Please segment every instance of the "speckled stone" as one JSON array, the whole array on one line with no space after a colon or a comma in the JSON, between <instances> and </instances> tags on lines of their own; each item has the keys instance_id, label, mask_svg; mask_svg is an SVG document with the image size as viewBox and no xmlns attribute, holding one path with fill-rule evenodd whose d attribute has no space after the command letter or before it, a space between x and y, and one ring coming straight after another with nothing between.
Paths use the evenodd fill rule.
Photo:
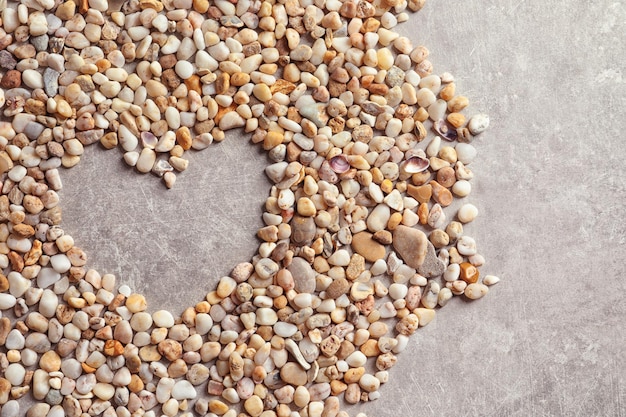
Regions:
<instances>
[{"instance_id":1,"label":"speckled stone","mask_svg":"<svg viewBox=\"0 0 626 417\"><path fill-rule=\"evenodd\" d=\"M316 273L308 262L302 258L298 257L295 257L287 268L291 273L293 277L295 287L293 288L300 293L312 293L315 289L315 281Z\"/></svg>"},{"instance_id":2,"label":"speckled stone","mask_svg":"<svg viewBox=\"0 0 626 417\"><path fill-rule=\"evenodd\" d=\"M427 254L429 241L426 235L421 230L401 225L399 225L393 233L393 247L402 258L407 265L417 269L423 264Z\"/></svg>"}]
</instances>

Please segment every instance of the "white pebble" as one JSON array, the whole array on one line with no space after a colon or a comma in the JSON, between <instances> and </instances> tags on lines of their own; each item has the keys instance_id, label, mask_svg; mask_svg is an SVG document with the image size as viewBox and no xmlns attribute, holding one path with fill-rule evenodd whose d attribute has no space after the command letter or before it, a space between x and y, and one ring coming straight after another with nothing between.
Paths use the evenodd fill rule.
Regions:
<instances>
[{"instance_id":1,"label":"white pebble","mask_svg":"<svg viewBox=\"0 0 626 417\"><path fill-rule=\"evenodd\" d=\"M197 396L197 392L193 386L189 381L185 380L180 380L173 386L171 394L174 399L179 400L193 399Z\"/></svg>"},{"instance_id":2,"label":"white pebble","mask_svg":"<svg viewBox=\"0 0 626 417\"><path fill-rule=\"evenodd\" d=\"M169 311L165 310L160 310L153 313L152 318L154 322L155 326L160 327L168 328L172 327L175 323L173 315Z\"/></svg>"},{"instance_id":3,"label":"white pebble","mask_svg":"<svg viewBox=\"0 0 626 417\"><path fill-rule=\"evenodd\" d=\"M51 257L50 262L54 270L59 273L62 274L68 271L72 267L71 263L69 259L66 255L62 254L58 254Z\"/></svg>"},{"instance_id":4,"label":"white pebble","mask_svg":"<svg viewBox=\"0 0 626 417\"><path fill-rule=\"evenodd\" d=\"M474 220L478 216L478 211L477 207L469 203L467 203L460 207L457 213L457 216L460 222L464 223L468 223Z\"/></svg>"},{"instance_id":5,"label":"white pebble","mask_svg":"<svg viewBox=\"0 0 626 417\"><path fill-rule=\"evenodd\" d=\"M403 299L406 295L408 291L408 287L406 285L397 283L394 283L390 285L389 290L389 295L393 300Z\"/></svg>"},{"instance_id":6,"label":"white pebble","mask_svg":"<svg viewBox=\"0 0 626 417\"><path fill-rule=\"evenodd\" d=\"M175 66L175 70L176 74L184 80L188 79L189 78L193 75L194 70L193 66L190 62L186 61L178 61Z\"/></svg>"},{"instance_id":7,"label":"white pebble","mask_svg":"<svg viewBox=\"0 0 626 417\"><path fill-rule=\"evenodd\" d=\"M15 297L13 295L4 293L0 293L0 310L5 310L14 307L17 301Z\"/></svg>"},{"instance_id":8,"label":"white pebble","mask_svg":"<svg viewBox=\"0 0 626 417\"><path fill-rule=\"evenodd\" d=\"M473 300L481 298L488 293L489 289L486 285L478 283L473 283L468 285L465 289L464 293L466 297Z\"/></svg>"},{"instance_id":9,"label":"white pebble","mask_svg":"<svg viewBox=\"0 0 626 417\"><path fill-rule=\"evenodd\" d=\"M469 256L473 255L477 253L476 242L472 237L466 236L461 236L457 242L457 249L460 254L465 256Z\"/></svg>"},{"instance_id":10,"label":"white pebble","mask_svg":"<svg viewBox=\"0 0 626 417\"><path fill-rule=\"evenodd\" d=\"M8 366L4 372L4 377L14 386L20 386L24 382L24 378L26 373L26 371L22 365L18 363L13 363Z\"/></svg>"},{"instance_id":11,"label":"white pebble","mask_svg":"<svg viewBox=\"0 0 626 417\"><path fill-rule=\"evenodd\" d=\"M448 282L451 282L457 280L460 274L460 266L459 264L451 263L453 264L449 264L445 271L443 275L444 280Z\"/></svg>"},{"instance_id":12,"label":"white pebble","mask_svg":"<svg viewBox=\"0 0 626 417\"><path fill-rule=\"evenodd\" d=\"M483 282L483 284L490 286L495 284L499 282L500 280L500 278L496 276L492 275L489 275L485 276L482 282Z\"/></svg>"},{"instance_id":13,"label":"white pebble","mask_svg":"<svg viewBox=\"0 0 626 417\"><path fill-rule=\"evenodd\" d=\"M471 184L469 181L465 180L457 180L452 187L452 191L456 196L461 197L465 197L469 195L471 191Z\"/></svg>"},{"instance_id":14,"label":"white pebble","mask_svg":"<svg viewBox=\"0 0 626 417\"><path fill-rule=\"evenodd\" d=\"M489 126L490 120L488 115L484 114L478 114L471 117L468 123L468 128L472 135L477 135L481 133L486 130Z\"/></svg>"},{"instance_id":15,"label":"white pebble","mask_svg":"<svg viewBox=\"0 0 626 417\"><path fill-rule=\"evenodd\" d=\"M466 165L470 164L475 158L477 154L476 148L472 145L467 143L458 143L455 148L457 155L457 159Z\"/></svg>"}]
</instances>

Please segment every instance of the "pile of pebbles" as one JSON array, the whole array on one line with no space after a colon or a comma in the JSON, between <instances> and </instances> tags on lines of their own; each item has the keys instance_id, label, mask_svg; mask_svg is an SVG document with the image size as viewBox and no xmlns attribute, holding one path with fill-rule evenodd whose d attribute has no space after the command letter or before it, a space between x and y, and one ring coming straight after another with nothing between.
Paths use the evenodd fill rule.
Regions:
<instances>
[{"instance_id":1,"label":"pile of pebbles","mask_svg":"<svg viewBox=\"0 0 626 417\"><path fill-rule=\"evenodd\" d=\"M435 75L427 48L399 35L394 28L423 6L423 0L238 0L130 0L118 6L105 0L23 0L19 3L4 0L0 2L0 192L0 417L22 416L20 397L35 399L27 416L112 416L343 417L341 402L354 404L378 399L400 352L407 347L410 335L433 320L436 311L456 296L480 299L499 278L478 272L485 262L464 227L478 216L478 207L468 202L473 174L469 167L477 155L472 140L490 125L487 114L466 115L469 99L457 93L452 74ZM59 169L77 165L86 146L96 143L103 149L122 149L124 161L139 173L152 173L170 187L188 166L187 153L225 139L227 130L243 128L270 158L265 172L273 184L265 206L257 256L236 266L204 299L176 317L166 310L150 311L145 297L118 283L116 277L88 268L86 255L64 231L58 192L63 186Z\"/></svg>"}]
</instances>

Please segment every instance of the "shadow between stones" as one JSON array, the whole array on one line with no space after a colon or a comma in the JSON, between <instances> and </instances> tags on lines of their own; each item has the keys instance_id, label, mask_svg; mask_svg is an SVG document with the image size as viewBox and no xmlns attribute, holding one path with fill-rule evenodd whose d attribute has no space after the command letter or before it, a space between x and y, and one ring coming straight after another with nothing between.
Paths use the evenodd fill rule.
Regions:
<instances>
[{"instance_id":1,"label":"shadow between stones","mask_svg":"<svg viewBox=\"0 0 626 417\"><path fill-rule=\"evenodd\" d=\"M262 225L262 208L269 193L270 185L263 171L268 162L266 155L249 142L249 135L239 130L230 132L225 140L199 152L190 151L184 156L190 160L189 169L180 174L173 189L167 190L162 181L151 174L139 174L125 164L119 150L105 150L97 144L87 148L78 166L61 172L63 187L60 204L63 210L62 227L88 255L88 268L116 275L118 285L128 285L132 291L143 294L148 302L148 312L166 308L176 316L203 299L207 292L214 290L220 277L228 274L237 263L250 261L260 244L255 234Z\"/></svg>"}]
</instances>

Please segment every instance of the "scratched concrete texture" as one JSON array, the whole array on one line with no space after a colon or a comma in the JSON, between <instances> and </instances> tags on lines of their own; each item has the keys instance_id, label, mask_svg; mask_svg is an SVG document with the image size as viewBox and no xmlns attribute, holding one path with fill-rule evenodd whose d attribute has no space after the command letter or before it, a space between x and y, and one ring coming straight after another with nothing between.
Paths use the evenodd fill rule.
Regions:
<instances>
[{"instance_id":1,"label":"scratched concrete texture","mask_svg":"<svg viewBox=\"0 0 626 417\"><path fill-rule=\"evenodd\" d=\"M456 77L457 91L472 99L470 114L483 111L491 115L492 127L474 142L480 154L471 167L476 174L469 200L480 209L480 217L465 230L475 238L488 262L481 271L503 278L485 298L471 303L456 298L439 312L435 321L417 332L391 372L391 381L381 388L382 399L348 409L352 415L362 411L371 417L468 416L626 416L625 233L626 170L623 133L626 129L624 67L626 20L626 3L607 0L583 2L433 0L399 29L416 43L428 46L437 74L448 70ZM80 166L64 173L64 226L90 255L91 267L118 275L119 281L146 295L151 309L167 308L178 313L197 302L238 262L250 260L259 242L254 237L270 185L262 172L268 159L240 133L230 133L224 142L192 155L189 169L169 192L153 176L140 176L125 167L117 150L88 149Z\"/></svg>"}]
</instances>

